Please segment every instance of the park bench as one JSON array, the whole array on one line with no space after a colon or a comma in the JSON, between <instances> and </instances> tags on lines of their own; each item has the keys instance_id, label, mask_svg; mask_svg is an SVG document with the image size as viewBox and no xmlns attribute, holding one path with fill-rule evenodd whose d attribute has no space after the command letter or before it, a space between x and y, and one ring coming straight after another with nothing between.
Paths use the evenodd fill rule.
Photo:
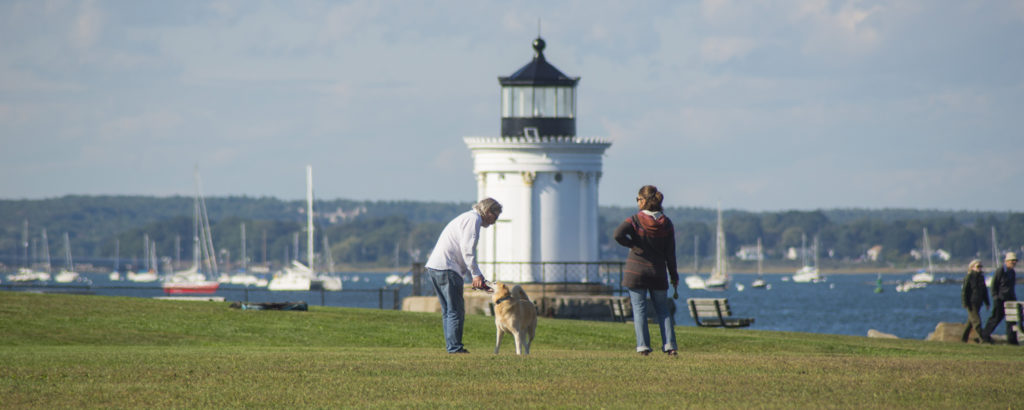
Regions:
<instances>
[{"instance_id":1,"label":"park bench","mask_svg":"<svg viewBox=\"0 0 1024 410\"><path fill-rule=\"evenodd\" d=\"M746 327L754 323L754 318L734 318L732 315L727 298L691 298L686 300L691 316L697 325L703 327Z\"/></svg>"},{"instance_id":2,"label":"park bench","mask_svg":"<svg viewBox=\"0 0 1024 410\"><path fill-rule=\"evenodd\" d=\"M1024 303L1017 301L1006 301L1004 304L1004 308L1006 325L1017 332L1018 340L1024 340L1024 329L1022 329L1022 319L1024 319L1024 313L1022 313L1022 307Z\"/></svg>"}]
</instances>

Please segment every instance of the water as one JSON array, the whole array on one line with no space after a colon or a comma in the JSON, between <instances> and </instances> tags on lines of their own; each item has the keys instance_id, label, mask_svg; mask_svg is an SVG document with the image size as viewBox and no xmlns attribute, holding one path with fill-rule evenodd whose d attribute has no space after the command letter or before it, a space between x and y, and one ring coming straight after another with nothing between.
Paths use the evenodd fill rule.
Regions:
<instances>
[{"instance_id":1,"label":"water","mask_svg":"<svg viewBox=\"0 0 1024 410\"><path fill-rule=\"evenodd\" d=\"M923 339L934 330L939 322L966 322L967 313L961 306L960 283L931 284L924 288L901 293L895 290L896 280L908 280L910 275L883 275L883 293L875 293L877 274L851 274L829 275L822 283L798 283L783 281L782 275L764 275L771 289L757 289L749 286L757 275L733 275L733 285L737 283L745 286L744 291L737 291L735 285L726 291L686 290L684 285L680 285L676 323L682 325L695 325L685 306L685 297L727 297L734 316L756 318L750 329L771 330L865 336L870 328L903 338ZM987 320L989 312L983 308L982 317ZM1001 324L996 334L1005 334Z\"/></svg>"},{"instance_id":2,"label":"water","mask_svg":"<svg viewBox=\"0 0 1024 410\"><path fill-rule=\"evenodd\" d=\"M727 297L735 317L755 317L755 322L749 329L866 336L869 328L909 339L924 339L939 322L966 322L966 312L960 305L960 284L936 284L902 293L895 291L896 280L908 280L910 275L883 275L883 293L874 293L877 274L851 274L829 275L823 283L798 283L782 281L782 275L764 275L771 289L760 289L749 287L756 275L733 275L733 286L727 291L691 290L680 284L676 324L682 326L696 326L685 306L685 299L692 297ZM392 309L400 304L400 299L411 294L411 286L387 286L384 279L392 273L349 272L340 274L344 280L344 292L272 292L264 289L222 284L215 294L229 301L271 302L304 301L313 305ZM145 297L165 296L158 283L142 284L124 281L110 282L105 274L87 274L95 286L89 291L99 295ZM990 312L983 308L981 315L986 321ZM995 334L1006 334L1002 323ZM736 283L746 286L743 291L736 290ZM0 289L5 289L9 283L3 282ZM424 284L425 291L429 291L429 284ZM399 299L396 304L395 291Z\"/></svg>"}]
</instances>

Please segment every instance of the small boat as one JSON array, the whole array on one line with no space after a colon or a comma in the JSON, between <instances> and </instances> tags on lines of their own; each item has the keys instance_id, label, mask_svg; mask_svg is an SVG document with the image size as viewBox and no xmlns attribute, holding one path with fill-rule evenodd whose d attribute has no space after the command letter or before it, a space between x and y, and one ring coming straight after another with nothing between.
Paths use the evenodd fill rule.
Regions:
<instances>
[{"instance_id":1,"label":"small boat","mask_svg":"<svg viewBox=\"0 0 1024 410\"><path fill-rule=\"evenodd\" d=\"M718 212L716 235L716 264L710 276L704 281L705 289L712 290L723 290L727 289L730 281L728 273L726 254L726 245L722 219L721 207L719 205Z\"/></svg>"},{"instance_id":2,"label":"small boat","mask_svg":"<svg viewBox=\"0 0 1024 410\"><path fill-rule=\"evenodd\" d=\"M803 251L804 265L792 275L793 282L800 283L817 283L823 281L823 277L820 274L818 266L818 239L815 235L812 247L812 251L814 255L813 259L814 263L813 266L807 264L807 260L806 251ZM805 250L806 235L802 235L802 249Z\"/></svg>"},{"instance_id":3,"label":"small boat","mask_svg":"<svg viewBox=\"0 0 1024 410\"><path fill-rule=\"evenodd\" d=\"M75 271L70 249L70 244L68 232L64 232L65 259L66 267L57 273L54 279L55 282L60 283L69 283L79 281L81 281L80 274Z\"/></svg>"},{"instance_id":4,"label":"small boat","mask_svg":"<svg viewBox=\"0 0 1024 410\"><path fill-rule=\"evenodd\" d=\"M921 282L905 281L898 284L895 288L897 292L907 292L911 290L923 288L927 286L927 283Z\"/></svg>"},{"instance_id":5,"label":"small boat","mask_svg":"<svg viewBox=\"0 0 1024 410\"><path fill-rule=\"evenodd\" d=\"M917 271L912 277L912 282L919 283L933 283L935 280L931 258L931 252L927 229L928 228L923 228L923 251L926 261L925 267Z\"/></svg>"},{"instance_id":6,"label":"small boat","mask_svg":"<svg viewBox=\"0 0 1024 410\"><path fill-rule=\"evenodd\" d=\"M751 287L756 288L763 288L767 289L767 284L763 277L763 255L762 242L759 236L757 243L757 278L751 283Z\"/></svg>"},{"instance_id":7,"label":"small boat","mask_svg":"<svg viewBox=\"0 0 1024 410\"><path fill-rule=\"evenodd\" d=\"M197 168L195 172L196 188L196 194L194 199L193 262L192 267L184 271L176 272L166 277L161 284L165 293L173 295L184 294L212 294L219 288L220 282L209 280L205 274L199 269L201 261L215 276L218 271L211 230L209 226L208 217L201 191L201 183ZM151 249L152 266L156 267L155 243Z\"/></svg>"}]
</instances>

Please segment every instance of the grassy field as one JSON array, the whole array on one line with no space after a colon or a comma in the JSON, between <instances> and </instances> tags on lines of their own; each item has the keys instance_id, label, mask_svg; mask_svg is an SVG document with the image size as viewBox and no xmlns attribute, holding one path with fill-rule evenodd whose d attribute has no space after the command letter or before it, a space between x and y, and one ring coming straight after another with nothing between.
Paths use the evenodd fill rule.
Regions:
<instances>
[{"instance_id":1,"label":"grassy field","mask_svg":"<svg viewBox=\"0 0 1024 410\"><path fill-rule=\"evenodd\" d=\"M166 301L130 298L0 292L0 408L132 407L275 408L340 407L454 407L749 408L998 408L1017 407L1024 390L1024 349L1012 347L734 329L677 328L681 356L673 358L658 354L643 358L634 352L632 324L541 319L531 357L516 357L509 337L495 357L493 319L482 316L468 317L465 340L471 355L444 354L439 314L311 306L309 312L243 311L228 308L226 303Z\"/></svg>"}]
</instances>

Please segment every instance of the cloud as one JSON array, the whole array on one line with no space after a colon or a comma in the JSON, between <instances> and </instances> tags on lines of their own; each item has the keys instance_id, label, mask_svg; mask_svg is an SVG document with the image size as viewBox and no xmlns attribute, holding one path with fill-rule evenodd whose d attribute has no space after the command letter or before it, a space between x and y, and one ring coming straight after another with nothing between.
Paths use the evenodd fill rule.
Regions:
<instances>
[{"instance_id":1,"label":"cloud","mask_svg":"<svg viewBox=\"0 0 1024 410\"><path fill-rule=\"evenodd\" d=\"M86 51L95 45L103 27L103 16L93 0L90 0L81 2L78 12L73 21L69 35L69 41L74 47L80 51Z\"/></svg>"},{"instance_id":2,"label":"cloud","mask_svg":"<svg viewBox=\"0 0 1024 410\"><path fill-rule=\"evenodd\" d=\"M703 40L701 44L701 57L703 61L715 64L725 63L731 60L741 58L746 55L755 48L756 44L755 40L749 38L737 37L728 38L722 37L710 37Z\"/></svg>"}]
</instances>

